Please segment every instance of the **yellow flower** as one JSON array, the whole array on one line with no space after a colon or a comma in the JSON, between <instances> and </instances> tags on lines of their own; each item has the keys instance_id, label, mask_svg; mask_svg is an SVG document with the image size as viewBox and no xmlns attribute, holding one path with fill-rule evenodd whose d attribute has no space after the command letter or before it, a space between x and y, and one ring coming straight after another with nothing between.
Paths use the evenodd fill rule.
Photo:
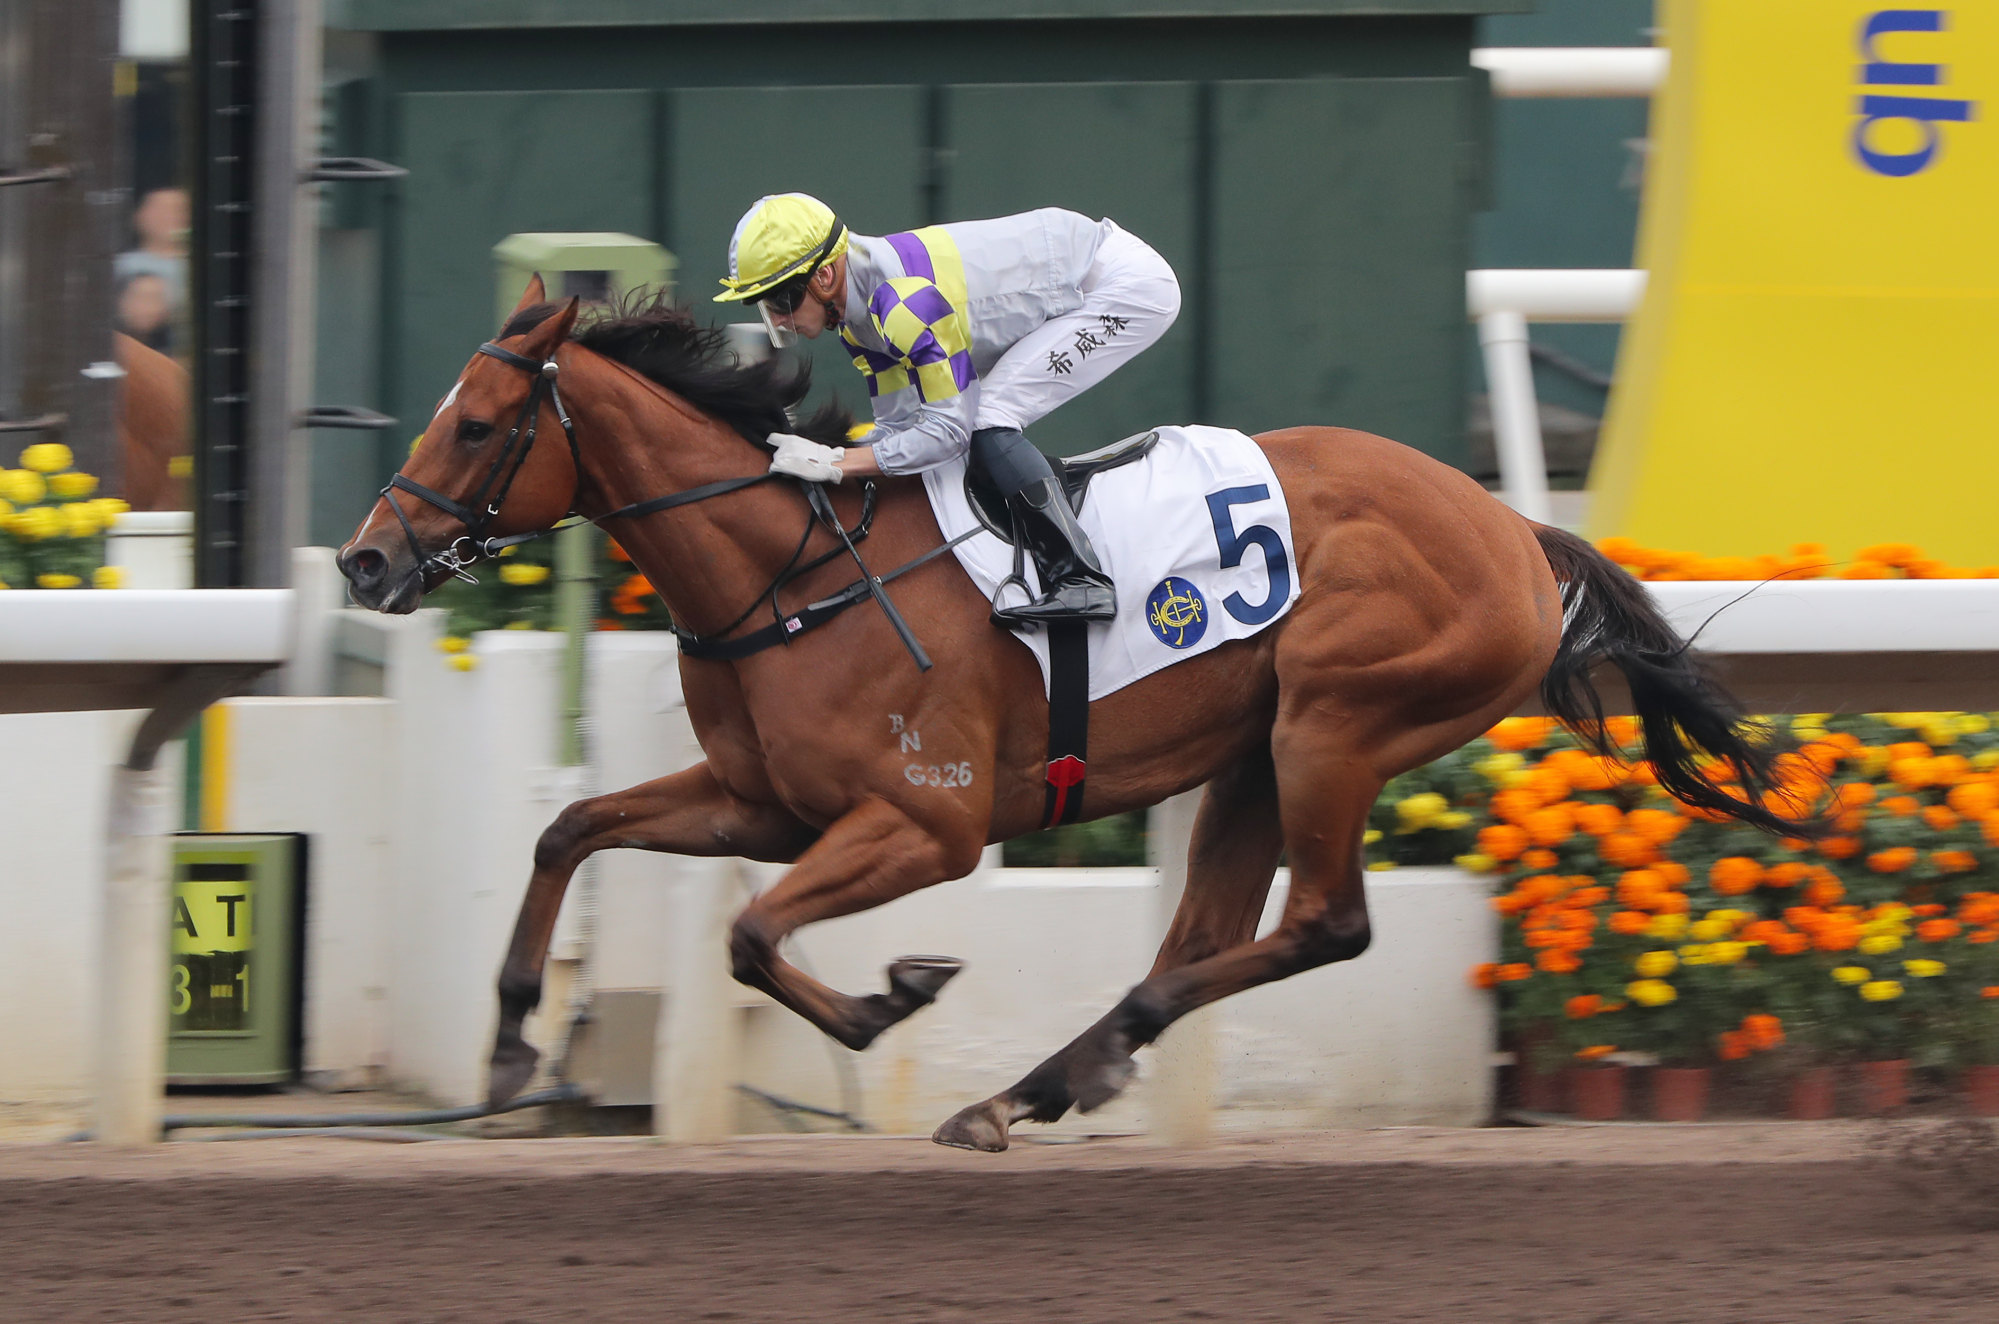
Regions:
<instances>
[{"instance_id":1,"label":"yellow flower","mask_svg":"<svg viewBox=\"0 0 1999 1324\"><path fill-rule=\"evenodd\" d=\"M76 575L65 573L44 573L36 576L37 586L44 589L73 589L81 586L83 581Z\"/></svg>"},{"instance_id":2,"label":"yellow flower","mask_svg":"<svg viewBox=\"0 0 1999 1324\"><path fill-rule=\"evenodd\" d=\"M1738 909L1724 908L1711 911L1705 916L1707 920L1725 924L1732 929L1739 926L1751 917L1748 912Z\"/></svg>"},{"instance_id":3,"label":"yellow flower","mask_svg":"<svg viewBox=\"0 0 1999 1324\"><path fill-rule=\"evenodd\" d=\"M113 590L122 589L124 582L123 568L116 566L101 566L94 570L91 577L93 587L100 590Z\"/></svg>"},{"instance_id":4,"label":"yellow flower","mask_svg":"<svg viewBox=\"0 0 1999 1324\"><path fill-rule=\"evenodd\" d=\"M11 586L4 581L0 581L0 591L11 591Z\"/></svg>"},{"instance_id":5,"label":"yellow flower","mask_svg":"<svg viewBox=\"0 0 1999 1324\"><path fill-rule=\"evenodd\" d=\"M1857 947L1865 955L1882 955L1898 949L1903 945L1901 938L1890 933L1880 933L1861 938Z\"/></svg>"},{"instance_id":6,"label":"yellow flower","mask_svg":"<svg viewBox=\"0 0 1999 1324\"><path fill-rule=\"evenodd\" d=\"M1521 754L1509 751L1495 753L1477 761L1472 765L1475 771L1492 783L1502 784L1509 775L1522 769L1525 760Z\"/></svg>"},{"instance_id":7,"label":"yellow flower","mask_svg":"<svg viewBox=\"0 0 1999 1324\"><path fill-rule=\"evenodd\" d=\"M1642 979L1627 984L1625 991L1630 999L1644 1006L1659 1006L1674 1002L1678 996L1677 989L1660 979Z\"/></svg>"},{"instance_id":8,"label":"yellow flower","mask_svg":"<svg viewBox=\"0 0 1999 1324\"><path fill-rule=\"evenodd\" d=\"M1942 748L1954 743L1959 733L1954 721L1936 721L1921 726L1918 730L1924 742L1935 748Z\"/></svg>"},{"instance_id":9,"label":"yellow flower","mask_svg":"<svg viewBox=\"0 0 1999 1324\"><path fill-rule=\"evenodd\" d=\"M1687 932L1689 926L1686 914L1674 912L1656 915L1648 925L1645 931L1648 936L1669 941L1675 940Z\"/></svg>"},{"instance_id":10,"label":"yellow flower","mask_svg":"<svg viewBox=\"0 0 1999 1324\"><path fill-rule=\"evenodd\" d=\"M456 654L465 652L469 646L470 642L469 638L464 636L448 635L437 639L435 646L441 651L448 654Z\"/></svg>"},{"instance_id":11,"label":"yellow flower","mask_svg":"<svg viewBox=\"0 0 1999 1324\"><path fill-rule=\"evenodd\" d=\"M536 628L533 622L522 620L517 620L507 623L503 628L510 630L532 630Z\"/></svg>"},{"instance_id":12,"label":"yellow flower","mask_svg":"<svg viewBox=\"0 0 1999 1324\"><path fill-rule=\"evenodd\" d=\"M168 462L168 472L170 477L185 479L191 477L194 471L194 464L192 455L177 455L170 458Z\"/></svg>"},{"instance_id":13,"label":"yellow flower","mask_svg":"<svg viewBox=\"0 0 1999 1324\"><path fill-rule=\"evenodd\" d=\"M0 495L17 505L30 506L42 500L46 494L47 486L41 475L27 469L13 470L0 470Z\"/></svg>"},{"instance_id":14,"label":"yellow flower","mask_svg":"<svg viewBox=\"0 0 1999 1324\"><path fill-rule=\"evenodd\" d=\"M1656 978L1670 973L1680 964L1674 953L1662 950L1653 950L1639 955L1634 962L1634 968L1639 975L1648 978Z\"/></svg>"},{"instance_id":15,"label":"yellow flower","mask_svg":"<svg viewBox=\"0 0 1999 1324\"><path fill-rule=\"evenodd\" d=\"M1693 966L1709 964L1708 954L1709 948L1705 945L1693 944L1680 947L1677 952L1684 965Z\"/></svg>"},{"instance_id":16,"label":"yellow flower","mask_svg":"<svg viewBox=\"0 0 1999 1324\"><path fill-rule=\"evenodd\" d=\"M1831 972L1833 978L1843 984L1849 985L1860 984L1872 978L1872 972L1863 967L1849 965L1835 968Z\"/></svg>"},{"instance_id":17,"label":"yellow flower","mask_svg":"<svg viewBox=\"0 0 1999 1324\"><path fill-rule=\"evenodd\" d=\"M1729 965L1740 961L1747 955L1748 945L1738 941L1722 941L1710 945L1706 954L1706 961L1712 964Z\"/></svg>"},{"instance_id":18,"label":"yellow flower","mask_svg":"<svg viewBox=\"0 0 1999 1324\"><path fill-rule=\"evenodd\" d=\"M99 519L106 527L110 527L117 517L131 510L129 503L118 497L97 497L89 503L96 511Z\"/></svg>"},{"instance_id":19,"label":"yellow flower","mask_svg":"<svg viewBox=\"0 0 1999 1324\"><path fill-rule=\"evenodd\" d=\"M1472 873L1489 873L1495 869L1497 863L1492 856L1480 853L1468 853L1454 857L1454 863L1460 868Z\"/></svg>"},{"instance_id":20,"label":"yellow flower","mask_svg":"<svg viewBox=\"0 0 1999 1324\"><path fill-rule=\"evenodd\" d=\"M1392 861L1377 861L1367 865L1368 871L1388 871L1394 869L1397 865Z\"/></svg>"},{"instance_id":21,"label":"yellow flower","mask_svg":"<svg viewBox=\"0 0 1999 1324\"><path fill-rule=\"evenodd\" d=\"M1363 840L1363 845L1371 845L1380 840L1383 834L1377 829L1370 828L1364 831Z\"/></svg>"},{"instance_id":22,"label":"yellow flower","mask_svg":"<svg viewBox=\"0 0 1999 1324\"><path fill-rule=\"evenodd\" d=\"M1899 982L1887 980L1874 980L1861 985L1859 991L1862 998L1871 1002L1883 1002L1899 998L1905 990Z\"/></svg>"},{"instance_id":23,"label":"yellow flower","mask_svg":"<svg viewBox=\"0 0 1999 1324\"><path fill-rule=\"evenodd\" d=\"M98 478L89 474L78 472L57 473L48 480L49 489L59 497L71 499L89 496L99 485Z\"/></svg>"},{"instance_id":24,"label":"yellow flower","mask_svg":"<svg viewBox=\"0 0 1999 1324\"><path fill-rule=\"evenodd\" d=\"M88 538L100 532L102 527L90 503L73 503L54 508L59 510L65 533L72 539Z\"/></svg>"},{"instance_id":25,"label":"yellow flower","mask_svg":"<svg viewBox=\"0 0 1999 1324\"><path fill-rule=\"evenodd\" d=\"M524 586L539 584L547 580L551 574L549 566L530 563L515 563L501 566L499 572L500 579L509 585Z\"/></svg>"},{"instance_id":26,"label":"yellow flower","mask_svg":"<svg viewBox=\"0 0 1999 1324\"><path fill-rule=\"evenodd\" d=\"M1873 746L1862 748L1859 768L1865 777L1874 778L1884 771L1891 759L1889 752L1885 747Z\"/></svg>"},{"instance_id":27,"label":"yellow flower","mask_svg":"<svg viewBox=\"0 0 1999 1324\"><path fill-rule=\"evenodd\" d=\"M1974 768L1980 771L1990 771L1999 767L1999 750L1986 750L1973 755L1971 761Z\"/></svg>"},{"instance_id":28,"label":"yellow flower","mask_svg":"<svg viewBox=\"0 0 1999 1324\"><path fill-rule=\"evenodd\" d=\"M1957 730L1963 734L1981 734L1990 730L1992 725L1990 718L1983 714L1964 713L1958 716L1955 723Z\"/></svg>"},{"instance_id":29,"label":"yellow flower","mask_svg":"<svg viewBox=\"0 0 1999 1324\"><path fill-rule=\"evenodd\" d=\"M1700 942L1711 942L1727 937L1733 928L1726 922L1716 920L1712 916L1691 924L1687 935Z\"/></svg>"},{"instance_id":30,"label":"yellow flower","mask_svg":"<svg viewBox=\"0 0 1999 1324\"><path fill-rule=\"evenodd\" d=\"M478 658L470 653L458 653L447 657L448 664L453 668L462 672L468 672L476 668L479 664Z\"/></svg>"},{"instance_id":31,"label":"yellow flower","mask_svg":"<svg viewBox=\"0 0 1999 1324\"><path fill-rule=\"evenodd\" d=\"M13 513L13 508L11 504L4 499L0 499L0 518Z\"/></svg>"},{"instance_id":32,"label":"yellow flower","mask_svg":"<svg viewBox=\"0 0 1999 1324\"><path fill-rule=\"evenodd\" d=\"M29 446L21 453L20 462L27 469L43 474L51 474L70 468L73 462L71 449L61 443L46 442Z\"/></svg>"},{"instance_id":33,"label":"yellow flower","mask_svg":"<svg viewBox=\"0 0 1999 1324\"><path fill-rule=\"evenodd\" d=\"M1433 827L1448 830L1456 830L1467 826L1472 822L1472 817L1468 812L1453 810L1438 815L1432 822Z\"/></svg>"},{"instance_id":34,"label":"yellow flower","mask_svg":"<svg viewBox=\"0 0 1999 1324\"><path fill-rule=\"evenodd\" d=\"M5 517L6 527L18 537L28 541L40 541L57 535L62 529L62 518L55 508L47 506L32 506Z\"/></svg>"},{"instance_id":35,"label":"yellow flower","mask_svg":"<svg viewBox=\"0 0 1999 1324\"><path fill-rule=\"evenodd\" d=\"M1944 973L1947 967L1943 962L1931 959L1919 958L1903 962L1905 971L1912 976L1920 978L1929 978L1938 976Z\"/></svg>"}]
</instances>

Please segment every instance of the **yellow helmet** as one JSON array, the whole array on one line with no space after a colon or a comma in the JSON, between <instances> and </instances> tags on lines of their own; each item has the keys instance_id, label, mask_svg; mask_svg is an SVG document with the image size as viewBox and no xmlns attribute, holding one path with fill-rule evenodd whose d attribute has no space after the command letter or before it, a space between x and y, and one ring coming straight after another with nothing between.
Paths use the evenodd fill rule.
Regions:
<instances>
[{"instance_id":1,"label":"yellow helmet","mask_svg":"<svg viewBox=\"0 0 1999 1324\"><path fill-rule=\"evenodd\" d=\"M847 251L850 232L824 203L803 193L786 193L760 198L739 221L732 236L728 256L730 275L721 279L725 291L714 298L716 302L753 301L795 277L810 274Z\"/></svg>"}]
</instances>

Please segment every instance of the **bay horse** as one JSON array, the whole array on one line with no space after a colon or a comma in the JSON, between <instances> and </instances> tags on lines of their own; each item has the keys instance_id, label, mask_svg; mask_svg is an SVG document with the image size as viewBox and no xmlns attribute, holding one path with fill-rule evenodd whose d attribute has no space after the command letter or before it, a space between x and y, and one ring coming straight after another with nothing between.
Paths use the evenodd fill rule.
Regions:
<instances>
[{"instance_id":1,"label":"bay horse","mask_svg":"<svg viewBox=\"0 0 1999 1324\"><path fill-rule=\"evenodd\" d=\"M1169 667L1094 703L1086 817L1119 814L1203 785L1183 898L1150 972L1097 1022L1011 1087L950 1117L932 1137L944 1145L1002 1151L1012 1125L1100 1107L1134 1075L1133 1053L1190 1011L1253 986L1359 955L1370 943L1361 847L1369 809L1389 778L1461 747L1539 692L1548 711L1602 746L1602 709L1589 673L1604 662L1624 672L1660 784L1684 801L1789 836L1801 828L1761 806L1776 783L1775 750L1706 674L1634 581L1578 537L1524 520L1458 471L1382 437L1332 427L1295 427L1258 436L1289 501L1301 594L1292 610L1262 632ZM893 593L936 664L912 666L886 614L867 602L782 646L734 659L681 656L685 704L707 761L667 777L568 805L538 839L531 880L498 981L499 1019L488 1084L495 1105L525 1086L537 1061L520 1028L537 1001L552 929L570 876L590 853L616 847L783 862L792 867L734 919L727 946L733 973L854 1050L930 1002L960 966L949 958L907 958L889 966L886 991L857 997L825 986L784 960L779 947L794 930L970 873L985 847L1040 826L1048 723L1042 676L1027 647L988 623L989 604L947 553L896 579ZM496 339L471 358L404 467L337 558L358 604L389 613L413 612L427 590L505 537L545 530L572 512L608 523L686 632L731 638L856 582L841 543L792 479L764 480L774 430L842 441L849 420L836 409L790 423L807 380L781 360L740 366L721 335L658 299L577 324L577 299L551 306L537 277ZM943 542L920 481L882 479L866 553L877 573L915 561ZM907 779L901 731L919 730L925 755L970 771L949 784ZM1276 930L1254 936L1276 864L1288 852L1292 885ZM842 484L830 504L847 529L862 522L864 493Z\"/></svg>"}]
</instances>

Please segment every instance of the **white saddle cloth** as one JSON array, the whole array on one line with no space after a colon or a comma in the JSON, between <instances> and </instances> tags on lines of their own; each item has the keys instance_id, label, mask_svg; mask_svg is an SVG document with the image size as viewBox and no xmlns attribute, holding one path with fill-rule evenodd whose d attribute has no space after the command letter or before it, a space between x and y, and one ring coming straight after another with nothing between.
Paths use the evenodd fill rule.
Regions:
<instances>
[{"instance_id":1,"label":"white saddle cloth","mask_svg":"<svg viewBox=\"0 0 1999 1324\"><path fill-rule=\"evenodd\" d=\"M1152 673L1233 640L1252 636L1285 614L1299 594L1288 504L1266 455L1248 436L1232 430L1205 426L1158 427L1159 442L1144 459L1096 475L1077 516L1116 586L1118 617L1089 627L1089 699L1098 700ZM966 456L921 474L939 525L948 539L980 527L965 491ZM987 530L953 548L961 566L990 601L1013 568L1014 547ZM1050 664L1046 631L1015 633L1034 652L1047 686ZM1039 589L1031 555L1026 562L1026 578ZM1018 587L1008 589L1006 606L1022 602Z\"/></svg>"}]
</instances>

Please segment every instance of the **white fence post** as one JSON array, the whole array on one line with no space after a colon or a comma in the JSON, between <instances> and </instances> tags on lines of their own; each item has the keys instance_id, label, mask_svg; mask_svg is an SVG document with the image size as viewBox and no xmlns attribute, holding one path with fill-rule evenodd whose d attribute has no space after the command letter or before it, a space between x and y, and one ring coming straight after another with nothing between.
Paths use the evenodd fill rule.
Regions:
<instances>
[{"instance_id":1,"label":"white fence post","mask_svg":"<svg viewBox=\"0 0 1999 1324\"><path fill-rule=\"evenodd\" d=\"M1522 516L1543 523L1551 521L1546 475L1546 463L1531 365L1526 319L1517 311L1499 309L1478 318L1479 336L1484 355L1497 459L1505 500Z\"/></svg>"},{"instance_id":2,"label":"white fence post","mask_svg":"<svg viewBox=\"0 0 1999 1324\"><path fill-rule=\"evenodd\" d=\"M1149 1137L1156 1143L1179 1147L1199 1146L1212 1139L1217 1077L1217 1008L1212 1005L1185 1016L1171 1026L1153 1048L1148 1092ZM1150 852L1160 872L1157 913L1160 939L1167 933L1186 886L1191 835L1203 792L1198 788L1164 801L1150 813Z\"/></svg>"},{"instance_id":3,"label":"white fence post","mask_svg":"<svg viewBox=\"0 0 1999 1324\"><path fill-rule=\"evenodd\" d=\"M665 1006L654 1051L654 1134L679 1143L709 1143L727 1139L734 1131L734 1082L738 1073L740 1028L733 983L726 962L726 942L737 896L738 862L729 858L689 858L679 862L671 886L671 942Z\"/></svg>"}]
</instances>

